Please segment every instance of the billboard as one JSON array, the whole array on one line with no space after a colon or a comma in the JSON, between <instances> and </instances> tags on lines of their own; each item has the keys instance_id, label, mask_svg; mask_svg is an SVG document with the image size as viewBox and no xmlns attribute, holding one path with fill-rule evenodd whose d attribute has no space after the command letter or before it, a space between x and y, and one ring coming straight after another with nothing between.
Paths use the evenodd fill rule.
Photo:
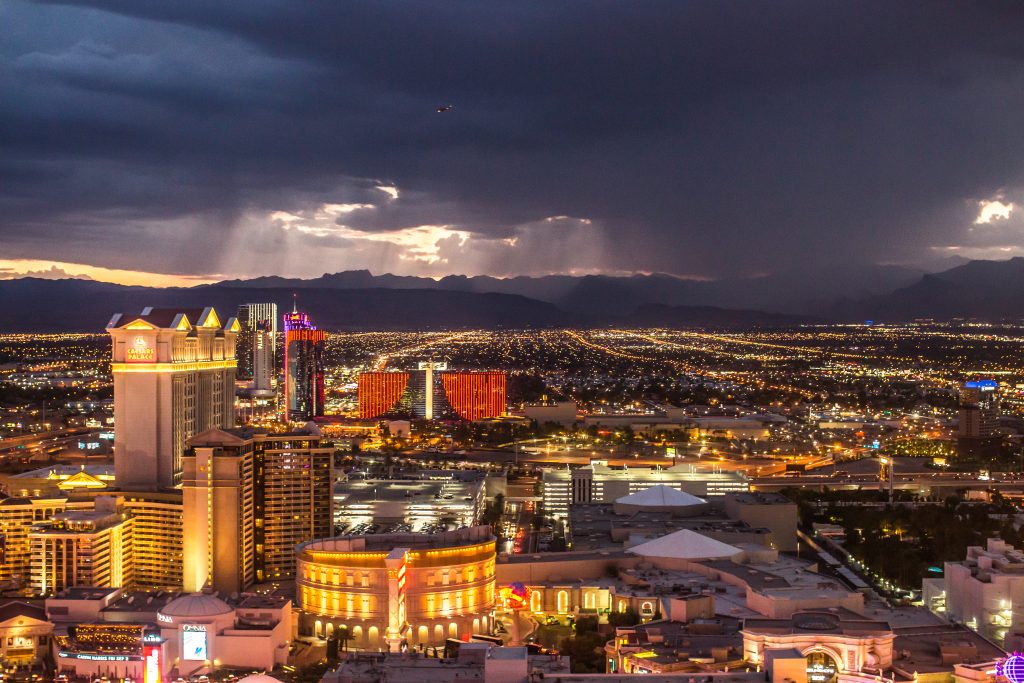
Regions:
<instances>
[{"instance_id":1,"label":"billboard","mask_svg":"<svg viewBox=\"0 0 1024 683\"><path fill-rule=\"evenodd\" d=\"M183 625L182 638L182 659L193 661L204 661L208 659L207 637L206 627L203 625L187 625Z\"/></svg>"}]
</instances>

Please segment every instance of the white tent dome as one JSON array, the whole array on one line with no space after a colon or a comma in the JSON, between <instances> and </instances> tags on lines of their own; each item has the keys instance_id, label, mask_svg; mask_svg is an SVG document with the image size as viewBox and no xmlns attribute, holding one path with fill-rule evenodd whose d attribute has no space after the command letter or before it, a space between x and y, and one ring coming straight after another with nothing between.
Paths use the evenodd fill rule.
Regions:
<instances>
[{"instance_id":1,"label":"white tent dome","mask_svg":"<svg viewBox=\"0 0 1024 683\"><path fill-rule=\"evenodd\" d=\"M266 674L251 674L253 675L246 676L240 679L237 683L283 683L275 678Z\"/></svg>"},{"instance_id":2,"label":"white tent dome","mask_svg":"<svg viewBox=\"0 0 1024 683\"><path fill-rule=\"evenodd\" d=\"M180 596L168 603L159 613L171 617L189 618L215 616L230 613L233 609L222 600L211 594L197 593Z\"/></svg>"},{"instance_id":3,"label":"white tent dome","mask_svg":"<svg viewBox=\"0 0 1024 683\"><path fill-rule=\"evenodd\" d=\"M694 505L705 505L707 501L670 486L659 484L626 496L618 498L615 504L638 506L673 507L686 507Z\"/></svg>"},{"instance_id":4,"label":"white tent dome","mask_svg":"<svg viewBox=\"0 0 1024 683\"><path fill-rule=\"evenodd\" d=\"M698 560L731 559L741 554L742 549L721 542L688 529L684 529L629 548L627 552L645 557L669 559Z\"/></svg>"}]
</instances>

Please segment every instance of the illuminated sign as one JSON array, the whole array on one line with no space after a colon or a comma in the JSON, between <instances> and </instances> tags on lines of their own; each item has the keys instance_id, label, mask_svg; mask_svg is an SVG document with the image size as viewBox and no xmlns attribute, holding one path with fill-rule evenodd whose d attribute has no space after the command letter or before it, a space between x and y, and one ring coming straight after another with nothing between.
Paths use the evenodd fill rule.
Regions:
<instances>
[{"instance_id":1,"label":"illuminated sign","mask_svg":"<svg viewBox=\"0 0 1024 683\"><path fill-rule=\"evenodd\" d=\"M523 609L530 601L532 590L527 586L520 582L515 582L499 589L499 595L504 601L507 608L515 610Z\"/></svg>"},{"instance_id":2,"label":"illuminated sign","mask_svg":"<svg viewBox=\"0 0 1024 683\"><path fill-rule=\"evenodd\" d=\"M158 646L147 646L144 650L144 683L160 683L161 677L160 655L161 651Z\"/></svg>"},{"instance_id":3,"label":"illuminated sign","mask_svg":"<svg viewBox=\"0 0 1024 683\"><path fill-rule=\"evenodd\" d=\"M157 613L157 620L163 623L173 624L173 619L170 617L160 613Z\"/></svg>"},{"instance_id":4,"label":"illuminated sign","mask_svg":"<svg viewBox=\"0 0 1024 683\"><path fill-rule=\"evenodd\" d=\"M1024 683L1024 654L1017 652L1013 652L1012 654L998 662L996 668L997 675L1001 676L1011 683Z\"/></svg>"},{"instance_id":5,"label":"illuminated sign","mask_svg":"<svg viewBox=\"0 0 1024 683\"><path fill-rule=\"evenodd\" d=\"M126 350L126 359L129 361L151 361L155 360L155 353L153 348L148 345L145 337L141 336L137 336L134 340L133 345Z\"/></svg>"},{"instance_id":6,"label":"illuminated sign","mask_svg":"<svg viewBox=\"0 0 1024 683\"><path fill-rule=\"evenodd\" d=\"M193 661L204 661L208 659L207 636L205 626L199 625L184 625L182 636L182 659Z\"/></svg>"},{"instance_id":7,"label":"illuminated sign","mask_svg":"<svg viewBox=\"0 0 1024 683\"><path fill-rule=\"evenodd\" d=\"M140 659L139 657L122 655L106 655L83 653L77 653L60 651L58 656L62 658L95 661L111 661L115 662L136 661Z\"/></svg>"},{"instance_id":8,"label":"illuminated sign","mask_svg":"<svg viewBox=\"0 0 1024 683\"><path fill-rule=\"evenodd\" d=\"M965 388L971 388L980 389L984 391L990 391L998 389L998 382L995 380L980 380L978 381L969 381L964 384Z\"/></svg>"},{"instance_id":9,"label":"illuminated sign","mask_svg":"<svg viewBox=\"0 0 1024 683\"><path fill-rule=\"evenodd\" d=\"M838 668L834 660L829 655L822 652L813 652L807 656L807 663L806 670L808 683L829 683L836 679Z\"/></svg>"}]
</instances>

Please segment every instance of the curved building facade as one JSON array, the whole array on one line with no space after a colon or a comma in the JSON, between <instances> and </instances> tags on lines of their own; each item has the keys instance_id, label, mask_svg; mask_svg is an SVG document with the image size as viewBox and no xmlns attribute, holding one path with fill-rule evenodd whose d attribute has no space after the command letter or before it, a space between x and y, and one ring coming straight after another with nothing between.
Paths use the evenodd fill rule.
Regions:
<instances>
[{"instance_id":1,"label":"curved building facade","mask_svg":"<svg viewBox=\"0 0 1024 683\"><path fill-rule=\"evenodd\" d=\"M406 390L410 377L409 372L392 372L377 371L360 373L357 381L360 418L374 418L389 413L395 409Z\"/></svg>"},{"instance_id":2,"label":"curved building facade","mask_svg":"<svg viewBox=\"0 0 1024 683\"><path fill-rule=\"evenodd\" d=\"M454 413L464 420L473 421L502 416L506 411L506 377L504 372L494 371L484 371L480 372L454 372L441 374L447 401Z\"/></svg>"},{"instance_id":3,"label":"curved building facade","mask_svg":"<svg viewBox=\"0 0 1024 683\"><path fill-rule=\"evenodd\" d=\"M489 526L476 526L438 534L389 534L339 537L308 542L297 547L296 568L296 596L300 608L299 631L302 635L330 637L344 630L350 648L400 650L404 646L443 646L446 639L491 632L495 595L495 539Z\"/></svg>"}]
</instances>

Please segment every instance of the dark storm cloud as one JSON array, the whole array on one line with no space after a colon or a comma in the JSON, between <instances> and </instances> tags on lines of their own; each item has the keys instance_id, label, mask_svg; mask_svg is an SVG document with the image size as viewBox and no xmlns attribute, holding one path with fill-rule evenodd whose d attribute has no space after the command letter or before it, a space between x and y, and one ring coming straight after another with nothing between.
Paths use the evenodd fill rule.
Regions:
<instances>
[{"instance_id":1,"label":"dark storm cloud","mask_svg":"<svg viewBox=\"0 0 1024 683\"><path fill-rule=\"evenodd\" d=\"M972 224L978 201L1002 195L1007 202L1024 200L1024 131L1018 121L1024 102L1024 8L1019 3L797 2L492 3L488 2L333 3L103 0L55 5L7 4L0 15L12 35L0 47L0 211L0 240L8 257L40 258L157 270L234 273L360 267L411 272L637 270L719 275L793 268L805 262L913 262L934 258L937 249L1023 246L1024 236L1012 219L981 236ZM371 203L372 207L332 213L319 206ZM438 115L433 108L449 102L455 110ZM394 200L377 186L398 187ZM299 218L271 219L276 211Z\"/></svg>"}]
</instances>

